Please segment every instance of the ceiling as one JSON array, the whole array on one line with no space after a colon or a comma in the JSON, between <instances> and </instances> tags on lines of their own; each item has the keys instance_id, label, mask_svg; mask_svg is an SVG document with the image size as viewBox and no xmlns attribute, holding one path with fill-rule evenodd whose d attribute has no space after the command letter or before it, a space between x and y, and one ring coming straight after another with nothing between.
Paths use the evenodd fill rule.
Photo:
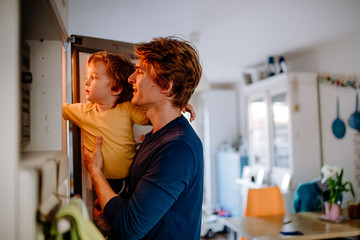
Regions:
<instances>
[{"instance_id":1,"label":"ceiling","mask_svg":"<svg viewBox=\"0 0 360 240\"><path fill-rule=\"evenodd\" d=\"M178 35L193 42L198 49L203 67L203 71L210 83L225 83L237 81L241 78L243 69L255 64L263 62L271 55L275 56L288 54L311 48L330 41L360 32L360 0L228 0L224 1L216 0L184 0L180 1L170 0L102 0L69 0L69 34L74 34L137 43L135 42L147 41L159 36Z\"/></svg>"}]
</instances>

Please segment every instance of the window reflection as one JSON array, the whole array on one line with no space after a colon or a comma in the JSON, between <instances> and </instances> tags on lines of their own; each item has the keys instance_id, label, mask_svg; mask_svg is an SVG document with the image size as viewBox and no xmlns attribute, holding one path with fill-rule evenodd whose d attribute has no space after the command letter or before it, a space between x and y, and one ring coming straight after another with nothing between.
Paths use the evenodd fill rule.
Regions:
<instances>
[{"instance_id":1,"label":"window reflection","mask_svg":"<svg viewBox=\"0 0 360 240\"><path fill-rule=\"evenodd\" d=\"M272 120L273 134L273 144L274 166L276 167L289 168L289 151L290 153L289 144L289 110L286 101L286 94L284 93L278 95L272 96L271 101Z\"/></svg>"},{"instance_id":2,"label":"window reflection","mask_svg":"<svg viewBox=\"0 0 360 240\"><path fill-rule=\"evenodd\" d=\"M253 159L254 163L259 165L266 166L268 161L267 146L268 142L267 141L267 130L266 125L267 111L266 104L263 98L259 98L251 101L249 106L249 110L250 116L249 114L250 132L250 138L252 149Z\"/></svg>"}]
</instances>

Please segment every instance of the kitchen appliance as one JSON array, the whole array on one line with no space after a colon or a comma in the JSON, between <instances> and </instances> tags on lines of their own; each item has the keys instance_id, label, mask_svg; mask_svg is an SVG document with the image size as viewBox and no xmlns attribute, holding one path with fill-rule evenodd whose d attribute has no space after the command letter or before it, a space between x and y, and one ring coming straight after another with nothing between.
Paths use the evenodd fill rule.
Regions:
<instances>
[{"instance_id":1,"label":"kitchen appliance","mask_svg":"<svg viewBox=\"0 0 360 240\"><path fill-rule=\"evenodd\" d=\"M129 43L109 40L83 36L77 35L72 35L68 40L71 44L71 58L72 67L71 78L72 84L67 84L73 87L67 91L72 93L70 102L75 103L86 102L84 82L86 71L86 63L89 58L94 52L101 51L117 52L127 56L135 63L136 59L134 52L134 48L133 44ZM82 162L82 149L83 141L80 129L69 121L69 147L70 164L73 168L70 172L70 176L72 177L73 187L70 194L73 195L80 195L85 202L90 212L92 212L93 203L95 199L95 195L90 178L87 171ZM149 127L134 125L134 136L137 143L141 142L141 135L143 135L149 131Z\"/></svg>"}]
</instances>

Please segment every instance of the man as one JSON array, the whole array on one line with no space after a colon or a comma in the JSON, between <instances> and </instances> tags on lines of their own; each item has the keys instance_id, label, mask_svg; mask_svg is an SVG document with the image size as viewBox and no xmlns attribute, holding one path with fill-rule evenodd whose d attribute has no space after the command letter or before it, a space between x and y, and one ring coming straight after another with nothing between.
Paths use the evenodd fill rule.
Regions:
<instances>
[{"instance_id":1,"label":"man","mask_svg":"<svg viewBox=\"0 0 360 240\"><path fill-rule=\"evenodd\" d=\"M200 238L202 200L203 196L203 154L202 145L200 140L186 119L181 113L181 109L186 105L199 82L201 75L201 68L198 55L196 51L189 42L174 37L156 38L152 42L135 45L135 52L139 59L135 66L137 70L128 78L134 89L132 103L147 108L147 116L153 125L153 129L145 138L135 158L130 175L130 199L124 199L114 193L108 184L102 172L103 162L100 150L102 138L97 137L97 148L93 154L84 148L84 162L89 172L102 209L106 218L111 226L112 236L116 239L196 239Z\"/></svg>"}]
</instances>

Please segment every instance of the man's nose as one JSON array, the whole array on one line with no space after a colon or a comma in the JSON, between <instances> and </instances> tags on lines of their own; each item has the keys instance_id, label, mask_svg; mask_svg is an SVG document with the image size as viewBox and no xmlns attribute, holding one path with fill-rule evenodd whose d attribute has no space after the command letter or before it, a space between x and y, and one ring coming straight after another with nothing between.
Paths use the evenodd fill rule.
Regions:
<instances>
[{"instance_id":1,"label":"man's nose","mask_svg":"<svg viewBox=\"0 0 360 240\"><path fill-rule=\"evenodd\" d=\"M135 81L135 72L129 76L128 81L130 84L134 83Z\"/></svg>"}]
</instances>

